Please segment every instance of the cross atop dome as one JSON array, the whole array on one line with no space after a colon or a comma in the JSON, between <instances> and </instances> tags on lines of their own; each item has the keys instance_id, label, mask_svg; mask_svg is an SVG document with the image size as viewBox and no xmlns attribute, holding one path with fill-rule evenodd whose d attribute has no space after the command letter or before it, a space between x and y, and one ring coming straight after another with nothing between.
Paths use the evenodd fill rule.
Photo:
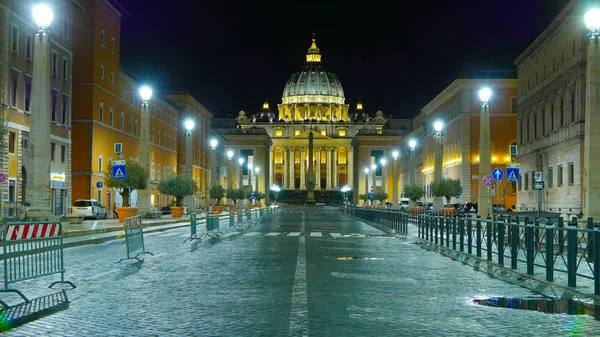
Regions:
<instances>
[{"instance_id":1,"label":"cross atop dome","mask_svg":"<svg viewBox=\"0 0 600 337\"><path fill-rule=\"evenodd\" d=\"M313 32L312 36L313 35L311 46L309 47L308 52L306 55L306 61L307 63L311 62L316 63L320 63L321 61L320 49L317 47L316 42L315 34Z\"/></svg>"}]
</instances>

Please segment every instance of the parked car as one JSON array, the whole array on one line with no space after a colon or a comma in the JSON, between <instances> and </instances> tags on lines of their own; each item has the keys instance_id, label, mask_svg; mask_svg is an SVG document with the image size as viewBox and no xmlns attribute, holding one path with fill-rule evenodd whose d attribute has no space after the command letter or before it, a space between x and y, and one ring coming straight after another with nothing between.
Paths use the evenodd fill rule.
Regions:
<instances>
[{"instance_id":1,"label":"parked car","mask_svg":"<svg viewBox=\"0 0 600 337\"><path fill-rule=\"evenodd\" d=\"M466 213L477 213L478 211L478 204L474 202L467 202L464 206L463 210L465 214Z\"/></svg>"},{"instance_id":2,"label":"parked car","mask_svg":"<svg viewBox=\"0 0 600 337\"><path fill-rule=\"evenodd\" d=\"M399 202L400 209L407 210L410 208L410 199L408 198L400 198L400 204Z\"/></svg>"},{"instance_id":3,"label":"parked car","mask_svg":"<svg viewBox=\"0 0 600 337\"><path fill-rule=\"evenodd\" d=\"M169 206L165 206L160 209L160 210L163 216L164 215L169 215L171 214L171 210Z\"/></svg>"},{"instance_id":4,"label":"parked car","mask_svg":"<svg viewBox=\"0 0 600 337\"><path fill-rule=\"evenodd\" d=\"M504 205L498 204L494 204L493 207L493 212L496 213L510 213L514 211L510 208L505 207Z\"/></svg>"},{"instance_id":5,"label":"parked car","mask_svg":"<svg viewBox=\"0 0 600 337\"><path fill-rule=\"evenodd\" d=\"M75 201L70 212L75 213L80 213L84 214L84 219L106 219L107 217L106 209L97 201L93 199L80 199Z\"/></svg>"}]
</instances>

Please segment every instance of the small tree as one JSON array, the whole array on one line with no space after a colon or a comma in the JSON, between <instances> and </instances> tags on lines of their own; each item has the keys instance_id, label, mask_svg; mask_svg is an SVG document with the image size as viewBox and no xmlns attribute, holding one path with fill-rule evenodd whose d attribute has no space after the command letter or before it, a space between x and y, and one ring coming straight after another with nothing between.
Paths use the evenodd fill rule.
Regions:
<instances>
[{"instance_id":1,"label":"small tree","mask_svg":"<svg viewBox=\"0 0 600 337\"><path fill-rule=\"evenodd\" d=\"M412 185L407 185L404 190L404 195L408 198L414 203L416 203L419 199L423 197L425 193L423 186L418 184L410 184Z\"/></svg>"},{"instance_id":2,"label":"small tree","mask_svg":"<svg viewBox=\"0 0 600 337\"><path fill-rule=\"evenodd\" d=\"M384 201L388 199L388 193L386 193L383 189L379 189L375 192L374 199L380 201L380 204L384 204Z\"/></svg>"},{"instance_id":3,"label":"small tree","mask_svg":"<svg viewBox=\"0 0 600 337\"><path fill-rule=\"evenodd\" d=\"M227 199L228 198L229 198L233 200L233 204L236 205L237 200L241 199L240 198L239 190L237 189L232 188L228 188L226 192Z\"/></svg>"},{"instance_id":4,"label":"small tree","mask_svg":"<svg viewBox=\"0 0 600 337\"><path fill-rule=\"evenodd\" d=\"M265 193L258 191L256 191L254 192L256 196L256 201L257 199L260 204L261 202L261 200L265 198Z\"/></svg>"},{"instance_id":5,"label":"small tree","mask_svg":"<svg viewBox=\"0 0 600 337\"><path fill-rule=\"evenodd\" d=\"M158 186L158 190L162 193L166 195L174 196L176 200L175 204L178 208L183 206L184 198L187 196L192 195L196 192L198 188L194 180L190 178L186 177L182 175L178 175L178 176L161 181Z\"/></svg>"},{"instance_id":6,"label":"small tree","mask_svg":"<svg viewBox=\"0 0 600 337\"><path fill-rule=\"evenodd\" d=\"M209 190L209 194L210 198L212 198L216 199L217 205L219 205L220 201L225 195L225 191L224 187L219 184L215 184L217 185L213 185Z\"/></svg>"},{"instance_id":7,"label":"small tree","mask_svg":"<svg viewBox=\"0 0 600 337\"><path fill-rule=\"evenodd\" d=\"M364 201L362 202L366 204L366 200L368 199L368 194L359 194L359 199Z\"/></svg>"},{"instance_id":8,"label":"small tree","mask_svg":"<svg viewBox=\"0 0 600 337\"><path fill-rule=\"evenodd\" d=\"M105 182L108 187L115 188L122 198L124 207L130 207L130 194L135 190L143 190L147 188L148 180L148 171L143 166L136 162L132 161L126 161L126 178L121 180L114 179L112 173L112 163L109 163L107 172L105 172Z\"/></svg>"},{"instance_id":9,"label":"small tree","mask_svg":"<svg viewBox=\"0 0 600 337\"><path fill-rule=\"evenodd\" d=\"M450 204L450 199L451 201L452 196L459 195L462 193L462 188L460 184L460 179L450 179L444 178L439 181L433 182L431 187L433 195L437 197L445 197L447 201L446 204Z\"/></svg>"}]
</instances>

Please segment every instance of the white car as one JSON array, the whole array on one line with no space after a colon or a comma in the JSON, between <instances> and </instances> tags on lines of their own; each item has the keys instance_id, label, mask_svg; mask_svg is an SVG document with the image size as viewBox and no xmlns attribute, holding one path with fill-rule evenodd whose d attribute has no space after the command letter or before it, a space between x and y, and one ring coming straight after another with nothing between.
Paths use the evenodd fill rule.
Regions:
<instances>
[{"instance_id":1,"label":"white car","mask_svg":"<svg viewBox=\"0 0 600 337\"><path fill-rule=\"evenodd\" d=\"M84 218L99 219L106 219L107 217L106 209L97 201L93 199L80 199L75 201L72 207L72 213L79 213L84 214Z\"/></svg>"}]
</instances>

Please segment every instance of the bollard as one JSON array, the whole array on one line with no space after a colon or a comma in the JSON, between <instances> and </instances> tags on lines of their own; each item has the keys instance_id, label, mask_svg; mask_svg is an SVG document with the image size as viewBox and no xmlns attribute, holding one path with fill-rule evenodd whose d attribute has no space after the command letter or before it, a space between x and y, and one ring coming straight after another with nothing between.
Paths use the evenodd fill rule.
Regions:
<instances>
[{"instance_id":1,"label":"bollard","mask_svg":"<svg viewBox=\"0 0 600 337\"><path fill-rule=\"evenodd\" d=\"M497 223L498 235L497 245L498 249L498 263L499 265L504 266L504 249L505 229L505 223L503 222L499 222Z\"/></svg>"},{"instance_id":2,"label":"bollard","mask_svg":"<svg viewBox=\"0 0 600 337\"><path fill-rule=\"evenodd\" d=\"M464 222L462 223L466 223L467 229L467 244L468 254L472 254L472 223L470 215L467 215L467 216Z\"/></svg>"},{"instance_id":3,"label":"bollard","mask_svg":"<svg viewBox=\"0 0 600 337\"><path fill-rule=\"evenodd\" d=\"M553 237L554 239L554 228L551 220L547 217L546 224L546 248L545 246L546 254L546 281L553 281L554 256Z\"/></svg>"},{"instance_id":4,"label":"bollard","mask_svg":"<svg viewBox=\"0 0 600 337\"><path fill-rule=\"evenodd\" d=\"M559 217L558 220L558 254L561 255L563 254L564 250L564 229L563 231L564 225L564 219L561 217Z\"/></svg>"},{"instance_id":5,"label":"bollard","mask_svg":"<svg viewBox=\"0 0 600 337\"><path fill-rule=\"evenodd\" d=\"M578 244L577 233L577 218L573 217L569 224L567 231L567 263L568 285L570 287L576 287L577 256L577 248Z\"/></svg>"},{"instance_id":6,"label":"bollard","mask_svg":"<svg viewBox=\"0 0 600 337\"><path fill-rule=\"evenodd\" d=\"M479 215L477 216L476 225L476 243L477 247L476 252L477 257L481 257L482 255L482 247L481 249L482 242L482 238L481 233L482 230L481 225L481 219Z\"/></svg>"},{"instance_id":7,"label":"bollard","mask_svg":"<svg viewBox=\"0 0 600 337\"><path fill-rule=\"evenodd\" d=\"M525 229L526 233L526 237L527 271L527 275L534 275L534 226L526 221L525 223L526 227Z\"/></svg>"},{"instance_id":8,"label":"bollard","mask_svg":"<svg viewBox=\"0 0 600 337\"><path fill-rule=\"evenodd\" d=\"M453 250L456 250L456 236L457 232L456 229L457 223L456 218L452 223L452 239L453 243L452 244ZM459 220L459 226L460 224L461 220L460 222Z\"/></svg>"},{"instance_id":9,"label":"bollard","mask_svg":"<svg viewBox=\"0 0 600 337\"><path fill-rule=\"evenodd\" d=\"M434 219L435 223L434 222L435 230L435 234L434 238L436 246L438 243L438 239L439 221L440 220L439 217L436 216Z\"/></svg>"},{"instance_id":10,"label":"bollard","mask_svg":"<svg viewBox=\"0 0 600 337\"><path fill-rule=\"evenodd\" d=\"M247 210L246 208L247 220L250 221L251 221L252 209L248 208Z\"/></svg>"},{"instance_id":11,"label":"bollard","mask_svg":"<svg viewBox=\"0 0 600 337\"><path fill-rule=\"evenodd\" d=\"M239 209L237 211L237 222L238 224L242 224L243 220L242 211L243 210Z\"/></svg>"},{"instance_id":12,"label":"bollard","mask_svg":"<svg viewBox=\"0 0 600 337\"><path fill-rule=\"evenodd\" d=\"M517 269L518 255L519 233L519 227L518 216L516 219L516 224L511 224L511 268L513 269Z\"/></svg>"},{"instance_id":13,"label":"bollard","mask_svg":"<svg viewBox=\"0 0 600 337\"><path fill-rule=\"evenodd\" d=\"M534 221L535 228L534 231L535 245L535 249L538 250L540 249L540 238L539 219L540 221L539 217L536 217Z\"/></svg>"},{"instance_id":14,"label":"bollard","mask_svg":"<svg viewBox=\"0 0 600 337\"><path fill-rule=\"evenodd\" d=\"M460 252L464 252L464 242L465 237L464 228L464 222L460 223L459 224L459 246L460 244L459 250Z\"/></svg>"},{"instance_id":15,"label":"bollard","mask_svg":"<svg viewBox=\"0 0 600 337\"><path fill-rule=\"evenodd\" d=\"M492 235L493 237L492 228L492 224L490 223L491 219L489 215L486 220L486 229L487 237L486 248L487 261L492 261L492 251L493 253L492 246Z\"/></svg>"},{"instance_id":16,"label":"bollard","mask_svg":"<svg viewBox=\"0 0 600 337\"><path fill-rule=\"evenodd\" d=\"M446 220L445 216L441 216L439 219L440 238L440 246L444 247L444 225L445 221L443 220Z\"/></svg>"},{"instance_id":17,"label":"bollard","mask_svg":"<svg viewBox=\"0 0 600 337\"><path fill-rule=\"evenodd\" d=\"M229 227L231 228L235 226L235 215L234 211L230 210L229 217Z\"/></svg>"},{"instance_id":18,"label":"bollard","mask_svg":"<svg viewBox=\"0 0 600 337\"><path fill-rule=\"evenodd\" d=\"M445 226L446 232L446 247L449 247L450 241L450 225L455 218L446 218Z\"/></svg>"}]
</instances>

